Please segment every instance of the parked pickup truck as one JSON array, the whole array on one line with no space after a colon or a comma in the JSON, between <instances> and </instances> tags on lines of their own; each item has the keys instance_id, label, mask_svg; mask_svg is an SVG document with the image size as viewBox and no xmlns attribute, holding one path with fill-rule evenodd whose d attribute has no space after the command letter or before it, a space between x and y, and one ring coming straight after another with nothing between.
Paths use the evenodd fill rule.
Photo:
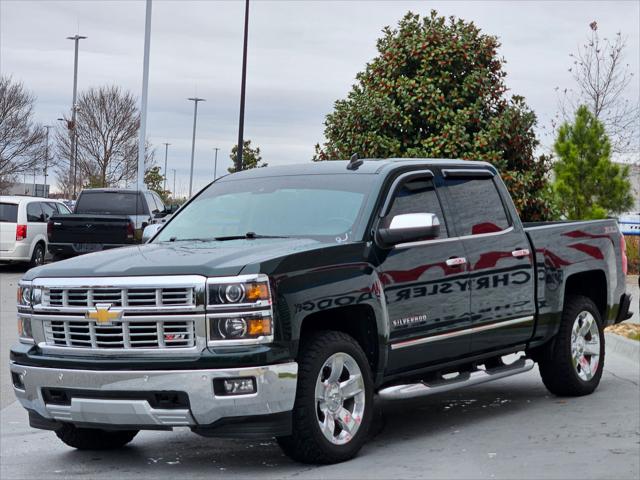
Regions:
<instances>
[{"instance_id":1,"label":"parked pickup truck","mask_svg":"<svg viewBox=\"0 0 640 480\"><path fill-rule=\"evenodd\" d=\"M143 228L153 222L156 215L162 215L165 209L163 202L155 192L119 189L90 189L81 191L72 215L53 216L48 223L49 252L57 258L61 258L139 243Z\"/></svg>"},{"instance_id":2,"label":"parked pickup truck","mask_svg":"<svg viewBox=\"0 0 640 480\"><path fill-rule=\"evenodd\" d=\"M32 269L19 282L19 343L12 348L10 369L17 398L27 410L32 427L52 430L65 444L80 449L116 448L129 443L141 429L170 429L181 425L203 436L275 437L288 455L302 462L331 463L352 458L364 443L372 421L374 395L391 400L424 396L529 371L537 361L544 385L555 395L584 395L593 392L601 380L605 356L603 328L629 317L630 296L625 293L626 257L616 220L522 224L495 168L479 161L396 160L339 161L250 170L219 178L194 197L165 224L147 227L147 244L92 254Z\"/></svg>"}]
</instances>

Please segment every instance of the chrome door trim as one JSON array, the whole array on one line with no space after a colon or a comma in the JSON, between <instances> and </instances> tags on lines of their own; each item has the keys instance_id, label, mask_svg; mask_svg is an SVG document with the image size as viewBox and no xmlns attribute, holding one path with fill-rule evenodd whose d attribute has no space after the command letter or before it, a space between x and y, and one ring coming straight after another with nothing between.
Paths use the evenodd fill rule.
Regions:
<instances>
[{"instance_id":1,"label":"chrome door trim","mask_svg":"<svg viewBox=\"0 0 640 480\"><path fill-rule=\"evenodd\" d=\"M395 249L412 247L425 245L439 243L443 243L452 241L461 240L480 238L500 235L512 232L514 229L513 225L508 228L498 232L494 232L472 235L459 236L455 237L451 237L440 239L430 240L426 240L414 242L401 243L394 246L393 248Z\"/></svg>"},{"instance_id":2,"label":"chrome door trim","mask_svg":"<svg viewBox=\"0 0 640 480\"><path fill-rule=\"evenodd\" d=\"M490 330L529 322L533 321L534 317L532 316L527 316L525 317L517 318L510 320L492 323L450 332L412 339L391 344L391 350L395 350L438 341Z\"/></svg>"}]
</instances>

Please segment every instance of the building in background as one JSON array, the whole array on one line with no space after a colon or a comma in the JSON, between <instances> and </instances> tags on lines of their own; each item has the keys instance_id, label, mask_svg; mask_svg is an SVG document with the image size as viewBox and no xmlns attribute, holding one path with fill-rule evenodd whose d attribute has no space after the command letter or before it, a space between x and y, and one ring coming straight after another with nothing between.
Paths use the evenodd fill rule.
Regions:
<instances>
[{"instance_id":1,"label":"building in background","mask_svg":"<svg viewBox=\"0 0 640 480\"><path fill-rule=\"evenodd\" d=\"M20 195L40 197L48 198L50 191L50 185L29 183L16 183L11 185L4 189L1 193L5 195Z\"/></svg>"}]
</instances>

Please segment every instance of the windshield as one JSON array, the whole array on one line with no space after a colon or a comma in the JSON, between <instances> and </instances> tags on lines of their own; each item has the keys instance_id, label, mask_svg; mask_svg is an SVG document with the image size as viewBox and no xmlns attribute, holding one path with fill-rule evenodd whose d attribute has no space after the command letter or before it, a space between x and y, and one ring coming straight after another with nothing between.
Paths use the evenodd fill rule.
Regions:
<instances>
[{"instance_id":1,"label":"windshield","mask_svg":"<svg viewBox=\"0 0 640 480\"><path fill-rule=\"evenodd\" d=\"M0 222L16 223L17 219L18 205L10 203L0 203Z\"/></svg>"},{"instance_id":2,"label":"windshield","mask_svg":"<svg viewBox=\"0 0 640 480\"><path fill-rule=\"evenodd\" d=\"M144 207L141 196L134 192L83 192L79 198L75 210L75 214L102 214L125 215L140 215L144 214Z\"/></svg>"},{"instance_id":3,"label":"windshield","mask_svg":"<svg viewBox=\"0 0 640 480\"><path fill-rule=\"evenodd\" d=\"M287 237L309 237L328 242L343 242L352 240L352 231L364 204L375 175L357 174L335 175L317 175L269 177L216 182L210 186L172 219L159 234L156 241L171 241L191 239L207 240L214 239L223 240L227 237L264 236Z\"/></svg>"}]
</instances>

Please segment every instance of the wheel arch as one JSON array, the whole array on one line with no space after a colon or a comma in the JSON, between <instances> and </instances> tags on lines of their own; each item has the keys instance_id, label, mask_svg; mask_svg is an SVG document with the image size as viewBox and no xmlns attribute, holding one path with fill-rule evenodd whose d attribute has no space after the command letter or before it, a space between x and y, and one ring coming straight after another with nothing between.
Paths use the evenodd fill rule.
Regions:
<instances>
[{"instance_id":1,"label":"wheel arch","mask_svg":"<svg viewBox=\"0 0 640 480\"><path fill-rule=\"evenodd\" d=\"M608 306L608 290L606 274L603 270L598 269L574 273L566 279L563 302L563 305L571 295L582 295L592 300L595 304L602 318L603 322L606 322Z\"/></svg>"},{"instance_id":2,"label":"wheel arch","mask_svg":"<svg viewBox=\"0 0 640 480\"><path fill-rule=\"evenodd\" d=\"M367 304L359 304L332 308L311 313L303 318L300 328L300 344L314 332L325 330L338 331L353 337L363 350L369 362L375 380L385 363L382 357L384 340L380 338L380 333L377 325L376 314L372 306Z\"/></svg>"}]
</instances>

